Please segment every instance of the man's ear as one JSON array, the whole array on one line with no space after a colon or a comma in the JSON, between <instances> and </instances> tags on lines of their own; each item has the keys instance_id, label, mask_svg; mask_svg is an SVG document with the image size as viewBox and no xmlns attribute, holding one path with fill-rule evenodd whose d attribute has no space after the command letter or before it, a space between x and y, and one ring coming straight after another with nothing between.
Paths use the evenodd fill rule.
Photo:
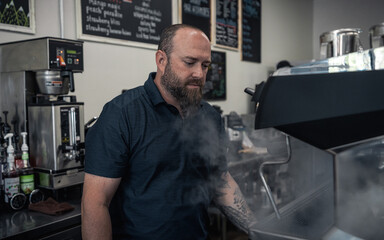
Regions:
<instances>
[{"instance_id":1,"label":"man's ear","mask_svg":"<svg viewBox=\"0 0 384 240\"><path fill-rule=\"evenodd\" d=\"M166 54L165 52L161 50L157 50L155 57L156 55L156 64L158 69L162 72L164 72L165 68L165 67L167 64L168 59Z\"/></svg>"}]
</instances>

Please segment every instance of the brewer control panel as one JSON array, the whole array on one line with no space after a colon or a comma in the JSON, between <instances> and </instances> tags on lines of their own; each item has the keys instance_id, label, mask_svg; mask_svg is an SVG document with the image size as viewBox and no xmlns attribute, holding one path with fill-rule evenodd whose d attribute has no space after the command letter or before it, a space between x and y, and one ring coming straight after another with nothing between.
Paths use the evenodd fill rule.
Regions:
<instances>
[{"instance_id":1,"label":"brewer control panel","mask_svg":"<svg viewBox=\"0 0 384 240\"><path fill-rule=\"evenodd\" d=\"M59 70L63 69L77 71L75 70L82 71L83 69L83 47L82 42L72 41L62 41L53 39L49 39L49 61L51 70Z\"/></svg>"}]
</instances>

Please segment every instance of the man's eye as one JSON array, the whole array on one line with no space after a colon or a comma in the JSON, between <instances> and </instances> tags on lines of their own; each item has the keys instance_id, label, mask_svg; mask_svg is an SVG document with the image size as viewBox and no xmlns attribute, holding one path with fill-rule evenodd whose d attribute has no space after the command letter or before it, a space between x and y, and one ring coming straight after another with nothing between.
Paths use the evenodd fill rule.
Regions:
<instances>
[{"instance_id":1,"label":"man's eye","mask_svg":"<svg viewBox=\"0 0 384 240\"><path fill-rule=\"evenodd\" d=\"M188 65L193 65L195 63L193 62L184 62Z\"/></svg>"}]
</instances>

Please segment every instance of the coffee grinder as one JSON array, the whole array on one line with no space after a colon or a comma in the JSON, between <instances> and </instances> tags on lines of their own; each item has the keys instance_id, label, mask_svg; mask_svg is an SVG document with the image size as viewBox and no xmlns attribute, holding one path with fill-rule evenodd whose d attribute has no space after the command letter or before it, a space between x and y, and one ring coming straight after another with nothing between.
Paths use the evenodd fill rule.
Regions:
<instances>
[{"instance_id":1,"label":"coffee grinder","mask_svg":"<svg viewBox=\"0 0 384 240\"><path fill-rule=\"evenodd\" d=\"M67 95L69 91L74 92L74 82L73 73L81 73L83 69L83 42L57 38L47 37L23 41L0 44L0 109L9 111L9 119L19 119L19 132L27 131L29 139L30 162L36 173L37 185L41 188L55 190L81 184L84 178L83 164L84 154L84 104L76 101L76 96Z\"/></svg>"}]
</instances>

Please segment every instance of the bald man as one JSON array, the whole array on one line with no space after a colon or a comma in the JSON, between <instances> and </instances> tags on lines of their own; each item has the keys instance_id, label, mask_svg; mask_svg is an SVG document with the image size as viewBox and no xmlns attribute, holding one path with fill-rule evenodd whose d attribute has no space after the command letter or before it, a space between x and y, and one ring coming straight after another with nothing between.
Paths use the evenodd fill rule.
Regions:
<instances>
[{"instance_id":1,"label":"bald man","mask_svg":"<svg viewBox=\"0 0 384 240\"><path fill-rule=\"evenodd\" d=\"M150 73L144 85L127 91L106 104L97 122L88 132L86 142L85 175L82 202L82 229L83 239L135 239L194 240L207 238L208 208L211 203L215 204L233 223L246 232L251 219L251 213L236 183L227 170L226 159L227 140L220 114L206 102L202 100L202 91L211 59L210 41L202 31L194 27L182 24L176 24L165 29L162 33L158 49L155 54L157 73Z\"/></svg>"}]
</instances>

